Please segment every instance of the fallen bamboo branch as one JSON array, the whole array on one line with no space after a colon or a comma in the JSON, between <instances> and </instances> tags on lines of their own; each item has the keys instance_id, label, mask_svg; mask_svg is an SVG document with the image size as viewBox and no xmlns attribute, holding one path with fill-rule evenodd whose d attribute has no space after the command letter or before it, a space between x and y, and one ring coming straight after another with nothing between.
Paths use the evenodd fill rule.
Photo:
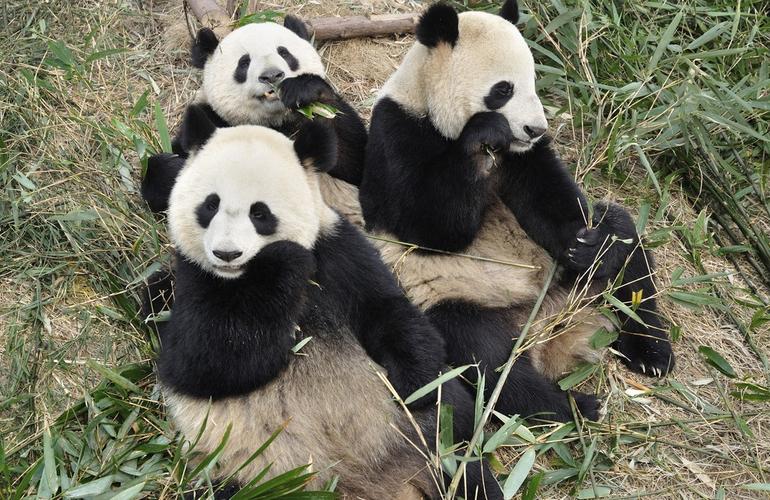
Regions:
<instances>
[{"instance_id":1,"label":"fallen bamboo branch","mask_svg":"<svg viewBox=\"0 0 770 500\"><path fill-rule=\"evenodd\" d=\"M390 14L359 16L322 17L305 20L306 25L316 41L338 40L362 37L375 37L396 34L413 33L419 17L419 13L409 13L405 14ZM185 0L192 12L201 24L214 30L220 38L232 30L233 19L226 9L215 0ZM228 0L227 6L231 7L232 3Z\"/></svg>"}]
</instances>

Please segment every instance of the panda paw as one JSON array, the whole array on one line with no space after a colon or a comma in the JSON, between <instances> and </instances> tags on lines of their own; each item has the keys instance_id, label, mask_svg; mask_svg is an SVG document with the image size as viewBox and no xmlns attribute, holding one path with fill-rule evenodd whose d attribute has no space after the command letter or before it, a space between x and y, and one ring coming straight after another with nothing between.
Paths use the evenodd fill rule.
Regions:
<instances>
[{"instance_id":1,"label":"panda paw","mask_svg":"<svg viewBox=\"0 0 770 500\"><path fill-rule=\"evenodd\" d=\"M472 116L463 129L459 139L467 154L473 154L480 153L487 154L486 148L490 148L493 151L507 151L513 139L513 134L507 120L502 114L495 112L480 112Z\"/></svg>"},{"instance_id":2,"label":"panda paw","mask_svg":"<svg viewBox=\"0 0 770 500\"><path fill-rule=\"evenodd\" d=\"M613 347L623 355L619 358L631 371L653 377L662 377L668 374L675 366L674 356L671 344L659 319L654 315L645 315L646 325L642 325L630 318L622 328L621 332Z\"/></svg>"},{"instance_id":3,"label":"panda paw","mask_svg":"<svg viewBox=\"0 0 770 500\"><path fill-rule=\"evenodd\" d=\"M634 248L635 242L624 239L614 233L611 228L605 225L591 228L583 228L578 231L572 243L566 251L562 260L569 269L582 273L594 267L593 279L603 279L614 278L622 268L626 260Z\"/></svg>"},{"instance_id":4,"label":"panda paw","mask_svg":"<svg viewBox=\"0 0 770 500\"><path fill-rule=\"evenodd\" d=\"M296 77L284 79L279 88L279 93L282 103L289 109L295 110L309 105L316 102L327 104L333 104L336 100L336 94L329 84L324 79L317 75L311 74L303 74Z\"/></svg>"},{"instance_id":5,"label":"panda paw","mask_svg":"<svg viewBox=\"0 0 770 500\"><path fill-rule=\"evenodd\" d=\"M571 392L572 397L574 398L577 409L581 416L586 419L595 422L599 420L601 416L600 407L601 409L601 399L594 395L577 392Z\"/></svg>"}]
</instances>

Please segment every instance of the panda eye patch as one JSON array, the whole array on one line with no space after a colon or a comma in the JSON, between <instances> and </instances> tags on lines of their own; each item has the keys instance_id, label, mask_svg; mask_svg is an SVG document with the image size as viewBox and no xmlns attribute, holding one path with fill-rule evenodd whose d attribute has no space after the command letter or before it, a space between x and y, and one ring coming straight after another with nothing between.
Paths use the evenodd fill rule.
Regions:
<instances>
[{"instance_id":1,"label":"panda eye patch","mask_svg":"<svg viewBox=\"0 0 770 500\"><path fill-rule=\"evenodd\" d=\"M278 55L282 57L285 60L291 71L297 71L299 68L299 63L295 56L284 46L278 46L277 51Z\"/></svg>"},{"instance_id":2,"label":"panda eye patch","mask_svg":"<svg viewBox=\"0 0 770 500\"><path fill-rule=\"evenodd\" d=\"M249 67L251 60L249 54L244 54L239 60L233 76L236 82L240 83L244 83L246 81Z\"/></svg>"},{"instance_id":3,"label":"panda eye patch","mask_svg":"<svg viewBox=\"0 0 770 500\"><path fill-rule=\"evenodd\" d=\"M493 110L501 108L503 106L510 100L514 93L514 86L511 82L505 81L501 81L492 86L488 94L484 99L485 104L489 110Z\"/></svg>"},{"instance_id":4,"label":"panda eye patch","mask_svg":"<svg viewBox=\"0 0 770 500\"><path fill-rule=\"evenodd\" d=\"M278 220L265 203L261 202L257 202L251 205L249 216L258 234L263 235L269 235L274 234L277 226Z\"/></svg>"},{"instance_id":5,"label":"panda eye patch","mask_svg":"<svg viewBox=\"0 0 770 500\"><path fill-rule=\"evenodd\" d=\"M220 202L220 199L217 194L213 193L206 197L202 203L196 208L196 217L197 221L201 227L206 228L208 227L211 221L216 214L218 210Z\"/></svg>"}]
</instances>

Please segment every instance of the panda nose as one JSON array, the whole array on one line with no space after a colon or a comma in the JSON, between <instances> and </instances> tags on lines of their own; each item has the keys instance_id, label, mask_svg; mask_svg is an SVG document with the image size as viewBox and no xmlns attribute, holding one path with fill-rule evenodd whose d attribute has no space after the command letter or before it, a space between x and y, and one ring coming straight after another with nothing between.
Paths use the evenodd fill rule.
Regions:
<instances>
[{"instance_id":1,"label":"panda nose","mask_svg":"<svg viewBox=\"0 0 770 500\"><path fill-rule=\"evenodd\" d=\"M270 68L263 72L258 78L260 82L269 84L273 84L278 82L284 78L285 73L279 69L275 68Z\"/></svg>"},{"instance_id":2,"label":"panda nose","mask_svg":"<svg viewBox=\"0 0 770 500\"><path fill-rule=\"evenodd\" d=\"M532 139L542 136L546 132L546 128L537 126L533 127L528 126L524 126L523 128L526 134Z\"/></svg>"},{"instance_id":3,"label":"panda nose","mask_svg":"<svg viewBox=\"0 0 770 500\"><path fill-rule=\"evenodd\" d=\"M230 262L234 260L242 255L242 251L226 251L214 250L213 253L217 258L226 262Z\"/></svg>"}]
</instances>

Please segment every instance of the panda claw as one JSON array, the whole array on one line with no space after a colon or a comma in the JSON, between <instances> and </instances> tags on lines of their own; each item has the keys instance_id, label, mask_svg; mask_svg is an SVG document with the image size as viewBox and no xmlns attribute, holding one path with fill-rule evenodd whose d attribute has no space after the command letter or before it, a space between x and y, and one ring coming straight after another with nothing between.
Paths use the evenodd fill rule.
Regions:
<instances>
[{"instance_id":1,"label":"panda claw","mask_svg":"<svg viewBox=\"0 0 770 500\"><path fill-rule=\"evenodd\" d=\"M644 364L645 363L640 363L640 365L642 372L646 374L646 368Z\"/></svg>"},{"instance_id":2,"label":"panda claw","mask_svg":"<svg viewBox=\"0 0 770 500\"><path fill-rule=\"evenodd\" d=\"M586 238L578 237L577 240L579 243L586 244L587 242Z\"/></svg>"}]
</instances>

